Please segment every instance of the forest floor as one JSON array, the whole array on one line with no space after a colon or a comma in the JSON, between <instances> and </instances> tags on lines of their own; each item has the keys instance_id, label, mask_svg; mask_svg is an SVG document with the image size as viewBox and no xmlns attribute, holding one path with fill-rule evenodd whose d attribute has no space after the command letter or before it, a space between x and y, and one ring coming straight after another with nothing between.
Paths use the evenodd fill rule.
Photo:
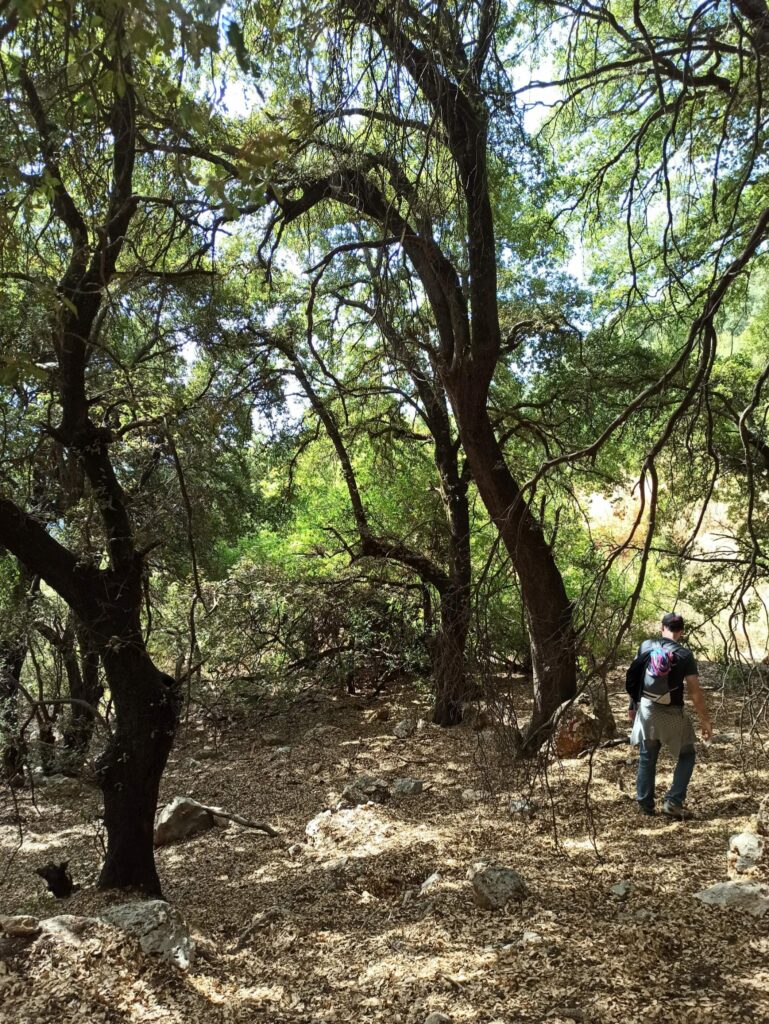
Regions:
<instances>
[{"instance_id":1,"label":"forest floor","mask_svg":"<svg viewBox=\"0 0 769 1024\"><path fill-rule=\"evenodd\" d=\"M403 741L391 734L399 718L428 718L428 700L404 689L378 698L310 695L277 715L262 705L213 736L201 722L182 729L161 789L163 801L182 794L275 826L280 840L244 827L217 828L156 853L166 898L184 913L199 951L187 973L142 953L131 938L66 946L44 936L34 942L6 939L0 947L0 1020L17 1024L145 1022L205 1024L225 1021L420 1024L436 1010L456 1024L702 1022L769 1022L769 919L702 905L692 894L725 878L728 836L747 827L769 785L769 773L757 747L740 741L738 701L710 693L716 737L701 753L689 795L698 818L685 824L638 816L634 799L635 756L625 745L549 765L546 775L512 775L497 757L494 731L443 730L428 724ZM23 845L6 790L0 800L0 913L93 915L108 902L125 900L94 889L100 861L98 792L86 787L75 797L52 796L43 788L19 792ZM391 781L404 775L424 780L424 793L327 817L315 842L307 842L306 825L336 800L344 785L363 773ZM481 858L518 870L527 883L528 897L498 912L479 909L473 901L466 870ZM81 890L64 902L48 894L33 869L50 860L68 859ZM530 799L536 808L531 820L509 812L510 799ZM623 729L625 697L617 683L612 704ZM669 776L671 763L663 754L658 779L660 791ZM624 879L632 883L624 900L610 890ZM389 720L372 720L371 711L389 708ZM255 919L256 927L240 948L237 940Z\"/></svg>"}]
</instances>

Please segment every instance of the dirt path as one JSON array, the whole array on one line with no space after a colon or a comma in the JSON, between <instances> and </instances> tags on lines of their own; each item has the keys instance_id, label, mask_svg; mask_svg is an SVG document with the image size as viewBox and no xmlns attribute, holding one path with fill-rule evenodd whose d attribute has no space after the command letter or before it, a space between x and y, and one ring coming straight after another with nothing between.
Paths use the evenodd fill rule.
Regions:
<instances>
[{"instance_id":1,"label":"dirt path","mask_svg":"<svg viewBox=\"0 0 769 1024\"><path fill-rule=\"evenodd\" d=\"M217 1022L221 1021L422 1023L431 1011L443 1011L456 1024L579 1021L607 1024L650 1021L769 1021L769 921L701 906L691 893L725 878L727 837L747 825L769 783L767 771L742 771L758 754L740 745L734 707L727 700L717 712L717 738L697 766L690 796L699 818L684 824L636 817L633 795L634 762L624 746L551 766L547 780L508 779L493 759L493 734L427 727L403 741L390 735L395 720L426 715L426 702L401 695L385 699L392 713L388 722L366 720L372 705L355 697L323 701L266 722L229 726L212 758L210 734L183 732L164 782L163 798L185 794L280 828L283 842L237 826L215 830L157 853L167 899L184 911L200 952L187 975L142 955L130 940L76 950L43 938L32 944L6 939L0 947L0 1020L11 1022ZM110 899L92 889L99 866L96 794L51 798L41 787L36 809L23 793L24 841L0 890L0 913L91 914ZM305 827L354 776L364 773L387 779L415 776L430 787L422 794L335 815L323 824L320 841L306 843ZM491 913L473 905L466 869L482 857L516 869L527 881L529 897L503 912ZM46 860L68 859L82 890L65 902L45 895L33 869ZM18 842L6 793L0 811L0 875ZM510 796L536 803L533 820L507 813ZM235 949L239 936L259 914L257 925L241 950ZM609 890L621 879L633 883L623 900ZM496 794L476 800L493 778ZM659 782L669 774L670 762L662 759ZM436 871L441 876L422 892L422 883ZM317 724L336 726L334 730L312 734ZM589 809L584 788L591 774ZM625 702L616 694L618 719Z\"/></svg>"}]
</instances>

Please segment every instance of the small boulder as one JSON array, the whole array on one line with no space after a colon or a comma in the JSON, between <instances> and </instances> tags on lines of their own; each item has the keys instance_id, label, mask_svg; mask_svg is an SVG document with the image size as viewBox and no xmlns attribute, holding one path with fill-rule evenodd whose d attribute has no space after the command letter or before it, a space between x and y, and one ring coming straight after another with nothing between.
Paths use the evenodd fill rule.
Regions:
<instances>
[{"instance_id":1,"label":"small boulder","mask_svg":"<svg viewBox=\"0 0 769 1024\"><path fill-rule=\"evenodd\" d=\"M611 887L610 892L613 896L620 900L626 900L632 891L632 883L628 880L623 880L616 883Z\"/></svg>"},{"instance_id":2,"label":"small boulder","mask_svg":"<svg viewBox=\"0 0 769 1024\"><path fill-rule=\"evenodd\" d=\"M390 708L388 706L384 705L370 711L366 717L366 721L371 722L377 722L375 721L384 722L389 721L391 714Z\"/></svg>"},{"instance_id":3,"label":"small boulder","mask_svg":"<svg viewBox=\"0 0 769 1024\"><path fill-rule=\"evenodd\" d=\"M214 827L216 823L214 814L208 808L191 798L178 796L162 808L156 823L154 838L154 846L159 847L183 840Z\"/></svg>"},{"instance_id":4,"label":"small boulder","mask_svg":"<svg viewBox=\"0 0 769 1024\"><path fill-rule=\"evenodd\" d=\"M759 864L763 858L765 845L764 839L760 836L750 832L745 832L731 836L727 856L729 877L733 879L741 875L752 872Z\"/></svg>"},{"instance_id":5,"label":"small boulder","mask_svg":"<svg viewBox=\"0 0 769 1024\"><path fill-rule=\"evenodd\" d=\"M423 781L418 779L410 778L409 777L396 779L392 791L394 796L398 796L407 797L421 794L423 791Z\"/></svg>"},{"instance_id":6,"label":"small boulder","mask_svg":"<svg viewBox=\"0 0 769 1024\"><path fill-rule=\"evenodd\" d=\"M485 862L478 862L469 869L467 876L472 885L474 902L482 908L492 910L502 909L512 900L521 901L527 894L525 882L518 873L511 869Z\"/></svg>"},{"instance_id":7,"label":"small boulder","mask_svg":"<svg viewBox=\"0 0 769 1024\"><path fill-rule=\"evenodd\" d=\"M769 909L769 886L757 882L732 880L715 884L706 889L694 894L694 898L707 905L724 907L742 910L756 917L762 917Z\"/></svg>"},{"instance_id":8,"label":"small boulder","mask_svg":"<svg viewBox=\"0 0 769 1024\"><path fill-rule=\"evenodd\" d=\"M390 790L387 782L379 778L374 778L366 775L362 775L346 786L343 791L340 802L341 807L353 807L370 802L379 803L386 803L390 797Z\"/></svg>"},{"instance_id":9,"label":"small boulder","mask_svg":"<svg viewBox=\"0 0 769 1024\"><path fill-rule=\"evenodd\" d=\"M451 1018L445 1014L440 1012L431 1012L425 1020L424 1024L452 1024Z\"/></svg>"},{"instance_id":10,"label":"small boulder","mask_svg":"<svg viewBox=\"0 0 769 1024\"><path fill-rule=\"evenodd\" d=\"M43 775L38 781L43 787L46 794L53 799L74 799L82 797L84 790L84 785L80 778L61 774L55 774L47 776Z\"/></svg>"},{"instance_id":11,"label":"small boulder","mask_svg":"<svg viewBox=\"0 0 769 1024\"><path fill-rule=\"evenodd\" d=\"M30 915L16 915L10 916L0 915L0 932L14 938L32 939L36 938L41 932L41 925L38 919Z\"/></svg>"},{"instance_id":12,"label":"small boulder","mask_svg":"<svg viewBox=\"0 0 769 1024\"><path fill-rule=\"evenodd\" d=\"M305 831L311 850L316 851L324 849L337 855L346 850L359 854L361 846L366 845L367 854L373 856L385 847L395 829L394 823L390 821L380 805L369 802L363 805L333 811L327 810L320 813L307 824Z\"/></svg>"},{"instance_id":13,"label":"small boulder","mask_svg":"<svg viewBox=\"0 0 769 1024\"><path fill-rule=\"evenodd\" d=\"M415 722L410 719L403 719L395 724L393 728L393 735L399 739L405 739L410 737L415 732L416 726Z\"/></svg>"},{"instance_id":14,"label":"small boulder","mask_svg":"<svg viewBox=\"0 0 769 1024\"><path fill-rule=\"evenodd\" d=\"M535 805L530 799L518 799L514 798L509 801L508 810L511 816L515 817L519 817L525 820L529 820L534 817Z\"/></svg>"},{"instance_id":15,"label":"small boulder","mask_svg":"<svg viewBox=\"0 0 769 1024\"><path fill-rule=\"evenodd\" d=\"M487 793L481 790L469 789L463 789L461 795L462 802L471 804L484 802L487 798Z\"/></svg>"},{"instance_id":16,"label":"small boulder","mask_svg":"<svg viewBox=\"0 0 769 1024\"><path fill-rule=\"evenodd\" d=\"M556 754L562 758L576 757L580 753L593 747L600 741L601 733L601 723L588 707L576 704L569 706L563 704L556 717L557 724L553 738L553 743Z\"/></svg>"},{"instance_id":17,"label":"small boulder","mask_svg":"<svg viewBox=\"0 0 769 1024\"><path fill-rule=\"evenodd\" d=\"M144 902L133 902L112 906L100 912L100 919L137 938L143 951L161 958L185 970L190 966L194 955L194 946L185 921L180 912L161 899Z\"/></svg>"}]
</instances>

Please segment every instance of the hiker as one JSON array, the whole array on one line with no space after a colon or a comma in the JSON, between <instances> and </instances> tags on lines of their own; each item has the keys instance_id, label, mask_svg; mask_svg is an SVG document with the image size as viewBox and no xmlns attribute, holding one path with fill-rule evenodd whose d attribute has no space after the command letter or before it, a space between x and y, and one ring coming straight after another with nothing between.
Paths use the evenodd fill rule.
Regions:
<instances>
[{"instance_id":1,"label":"hiker","mask_svg":"<svg viewBox=\"0 0 769 1024\"><path fill-rule=\"evenodd\" d=\"M709 740L713 732L699 680L697 664L691 651L680 643L684 628L684 621L681 615L670 611L662 617L661 639L645 640L628 671L626 685L631 698L631 716L633 723L630 742L640 747L637 777L637 800L639 812L645 815L654 815L656 767L661 745L665 745L677 760L671 786L663 800L663 814L681 820L691 817L685 806L687 789L695 764L695 733L690 719L684 708L685 687L697 712L703 739Z\"/></svg>"}]
</instances>

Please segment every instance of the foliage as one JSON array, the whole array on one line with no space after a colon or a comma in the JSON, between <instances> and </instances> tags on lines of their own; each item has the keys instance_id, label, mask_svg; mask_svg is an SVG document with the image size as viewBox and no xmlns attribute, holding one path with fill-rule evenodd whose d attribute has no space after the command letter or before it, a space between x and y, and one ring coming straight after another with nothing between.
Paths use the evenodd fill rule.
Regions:
<instances>
[{"instance_id":1,"label":"foliage","mask_svg":"<svg viewBox=\"0 0 769 1024\"><path fill-rule=\"evenodd\" d=\"M766 192L764 66L768 51L759 27L716 4L558 3L400 5L391 17L380 5L140 0L129 5L13 2L3 5L0 40L6 99L0 112L0 397L0 489L83 561L103 569L110 557L110 536L98 514L104 503L61 433L60 368L52 339L79 297L66 291L73 239L60 213L64 190L81 210L91 239L108 214L115 187L114 104L131 96L137 135L130 224L112 278L101 286L85 374L90 420L105 432L143 566L143 629L156 662L177 678L199 674L201 701L235 687L246 693L427 675L441 616L437 587L394 552L416 554L450 576L457 559L446 494L418 380L428 380L445 403L448 374L440 364L440 325L402 229L387 232L364 205L343 197L343 172L377 193L387 212L431 241L456 270L465 306L473 289L467 198L445 125L385 27L444 59L441 71L470 90L484 122L501 343L488 388L488 411L502 454L562 573L574 617L582 675L622 653L658 616L660 603L680 603L691 615L703 647L730 657L763 654L769 511L767 505ZM531 653L521 581L501 553L493 522L473 481L449 410L450 446L468 493L472 628L468 665L478 675L526 662ZM23 616L15 563L6 555L0 561L0 610L8 637ZM367 551L338 446L344 447L377 552ZM332 438L297 375L298 365L339 434ZM318 180L329 181L327 201L295 211ZM617 511L609 523L595 518L601 500ZM550 113L534 115L538 96L555 100Z\"/></svg>"}]
</instances>

